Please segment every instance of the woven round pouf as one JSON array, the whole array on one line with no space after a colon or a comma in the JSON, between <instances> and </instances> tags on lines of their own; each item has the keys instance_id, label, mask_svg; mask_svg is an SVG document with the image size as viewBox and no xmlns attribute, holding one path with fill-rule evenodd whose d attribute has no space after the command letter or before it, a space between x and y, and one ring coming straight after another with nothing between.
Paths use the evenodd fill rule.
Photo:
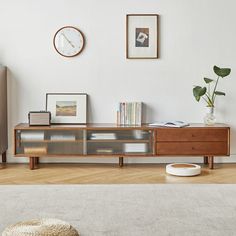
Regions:
<instances>
[{"instance_id":1,"label":"woven round pouf","mask_svg":"<svg viewBox=\"0 0 236 236\"><path fill-rule=\"evenodd\" d=\"M169 174L177 176L192 176L199 175L201 172L201 166L195 164L181 163L175 163L171 164L168 164L166 167L166 172Z\"/></svg>"},{"instance_id":2,"label":"woven round pouf","mask_svg":"<svg viewBox=\"0 0 236 236\"><path fill-rule=\"evenodd\" d=\"M52 219L48 218L50 219L38 219L27 221L17 223L8 227L3 231L2 236L79 236L79 235L76 229L75 229L69 224L63 221L56 219Z\"/></svg>"}]
</instances>

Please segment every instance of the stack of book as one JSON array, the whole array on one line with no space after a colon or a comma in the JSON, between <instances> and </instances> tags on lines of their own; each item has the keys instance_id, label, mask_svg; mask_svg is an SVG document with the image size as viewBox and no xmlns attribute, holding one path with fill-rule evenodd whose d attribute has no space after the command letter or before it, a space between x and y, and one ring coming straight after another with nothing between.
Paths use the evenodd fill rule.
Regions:
<instances>
[{"instance_id":1,"label":"stack of book","mask_svg":"<svg viewBox=\"0 0 236 236\"><path fill-rule=\"evenodd\" d=\"M25 132L21 132L21 140L24 141L40 141L44 140L44 131L27 131Z\"/></svg>"},{"instance_id":2,"label":"stack of book","mask_svg":"<svg viewBox=\"0 0 236 236\"><path fill-rule=\"evenodd\" d=\"M117 124L120 125L141 125L142 121L142 102L120 102L119 105L117 113Z\"/></svg>"},{"instance_id":3,"label":"stack of book","mask_svg":"<svg viewBox=\"0 0 236 236\"><path fill-rule=\"evenodd\" d=\"M112 140L116 139L116 134L114 133L92 133L90 139L93 140L102 140L100 139L108 140Z\"/></svg>"},{"instance_id":4,"label":"stack of book","mask_svg":"<svg viewBox=\"0 0 236 236\"><path fill-rule=\"evenodd\" d=\"M101 154L109 154L113 153L113 149L111 148L100 148L96 150L96 153Z\"/></svg>"},{"instance_id":5,"label":"stack of book","mask_svg":"<svg viewBox=\"0 0 236 236\"><path fill-rule=\"evenodd\" d=\"M24 147L24 154L26 154L31 155L29 154L36 155L34 154L42 155L46 155L47 153L47 148L46 146L42 146L40 147Z\"/></svg>"},{"instance_id":6,"label":"stack of book","mask_svg":"<svg viewBox=\"0 0 236 236\"><path fill-rule=\"evenodd\" d=\"M56 141L59 140L72 141L76 140L76 138L74 134L53 134L50 136L50 140Z\"/></svg>"},{"instance_id":7,"label":"stack of book","mask_svg":"<svg viewBox=\"0 0 236 236\"><path fill-rule=\"evenodd\" d=\"M143 153L147 152L147 144L145 143L124 143L124 152L127 153Z\"/></svg>"}]
</instances>

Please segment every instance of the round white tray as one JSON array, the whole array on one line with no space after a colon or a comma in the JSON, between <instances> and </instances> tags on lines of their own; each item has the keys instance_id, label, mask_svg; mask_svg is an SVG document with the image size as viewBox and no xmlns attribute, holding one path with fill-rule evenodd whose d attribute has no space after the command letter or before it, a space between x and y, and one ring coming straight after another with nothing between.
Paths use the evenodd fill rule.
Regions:
<instances>
[{"instance_id":1,"label":"round white tray","mask_svg":"<svg viewBox=\"0 0 236 236\"><path fill-rule=\"evenodd\" d=\"M199 175L201 172L201 166L195 164L183 163L171 163L173 164L168 164L166 167L166 172L169 174L179 176L192 176Z\"/></svg>"}]
</instances>

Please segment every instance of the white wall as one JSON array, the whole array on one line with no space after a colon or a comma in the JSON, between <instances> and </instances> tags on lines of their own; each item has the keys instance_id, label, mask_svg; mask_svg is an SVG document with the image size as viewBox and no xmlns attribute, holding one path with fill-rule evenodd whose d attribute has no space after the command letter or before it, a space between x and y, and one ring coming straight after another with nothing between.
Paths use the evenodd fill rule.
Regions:
<instances>
[{"instance_id":1,"label":"white wall","mask_svg":"<svg viewBox=\"0 0 236 236\"><path fill-rule=\"evenodd\" d=\"M147 0L112 0L49 0L0 0L0 62L9 67L9 138L10 146L9 151L10 161L16 161L12 156L12 133L14 125L20 122L26 122L28 111L45 109L45 93L50 92L87 92L90 96L90 107L89 122L115 122L117 103L122 100L132 100L143 101L147 106L147 121L152 121L166 119L179 119L191 122L201 122L205 112L203 103L196 103L192 95L192 87L197 84L201 84L203 76L214 77L212 70L213 65L232 68L231 76L220 83L219 88L227 93L227 97L220 97L217 102L217 118L219 122L227 122L232 128L232 137L231 150L232 156L236 154L236 135L235 131L236 121L235 117L236 83L235 73L236 69L236 30L235 26L236 18L235 10L236 4L235 0ZM160 15L160 59L154 60L128 60L125 56L125 16L131 13L155 13ZM67 25L77 26L86 36L86 46L82 54L77 57L69 59L64 58L55 52L52 41L55 32L61 27Z\"/></svg>"}]
</instances>

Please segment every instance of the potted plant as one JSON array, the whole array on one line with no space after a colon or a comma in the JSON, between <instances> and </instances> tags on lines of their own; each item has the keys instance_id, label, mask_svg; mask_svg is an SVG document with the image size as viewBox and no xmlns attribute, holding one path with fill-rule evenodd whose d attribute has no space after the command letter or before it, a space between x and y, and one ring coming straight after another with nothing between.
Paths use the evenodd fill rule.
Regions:
<instances>
[{"instance_id":1,"label":"potted plant","mask_svg":"<svg viewBox=\"0 0 236 236\"><path fill-rule=\"evenodd\" d=\"M226 96L225 92L219 91L218 92L217 88L220 78L224 78L230 74L231 70L230 68L220 68L214 65L213 70L216 75L217 75L217 79L215 80L208 78L204 78L204 81L207 85L203 87L199 86L194 86L193 90L193 94L195 98L199 103L200 99L204 100L207 106L208 110L208 112L204 118L204 120L205 124L210 125L214 124L216 121L216 119L214 115L215 101L217 96Z\"/></svg>"}]
</instances>

